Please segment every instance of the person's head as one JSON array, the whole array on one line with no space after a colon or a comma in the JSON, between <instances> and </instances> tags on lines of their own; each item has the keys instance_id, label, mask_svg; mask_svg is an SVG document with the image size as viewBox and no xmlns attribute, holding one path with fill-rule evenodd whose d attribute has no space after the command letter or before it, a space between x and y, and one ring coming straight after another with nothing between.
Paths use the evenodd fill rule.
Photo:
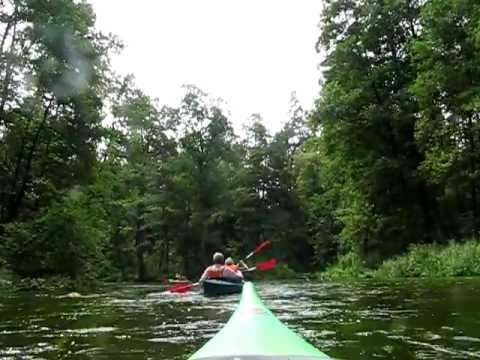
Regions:
<instances>
[{"instance_id":1,"label":"person's head","mask_svg":"<svg viewBox=\"0 0 480 360\"><path fill-rule=\"evenodd\" d=\"M231 257L228 257L225 261L225 265L234 265L234 261L233 260Z\"/></svg>"},{"instance_id":2,"label":"person's head","mask_svg":"<svg viewBox=\"0 0 480 360\"><path fill-rule=\"evenodd\" d=\"M216 264L223 265L224 263L224 255L221 253L219 252L215 252L213 256L213 263Z\"/></svg>"}]
</instances>

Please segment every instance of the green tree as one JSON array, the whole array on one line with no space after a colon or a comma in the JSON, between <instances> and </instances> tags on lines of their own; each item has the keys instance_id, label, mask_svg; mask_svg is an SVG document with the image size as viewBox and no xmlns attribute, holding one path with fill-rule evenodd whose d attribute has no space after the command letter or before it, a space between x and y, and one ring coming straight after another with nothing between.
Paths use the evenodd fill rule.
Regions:
<instances>
[{"instance_id":1,"label":"green tree","mask_svg":"<svg viewBox=\"0 0 480 360\"><path fill-rule=\"evenodd\" d=\"M0 76L3 80L0 95L0 141L3 168L0 177L1 191L0 214L2 222L11 222L23 214L29 214L50 203L53 192L67 189L72 185L88 183L91 179L91 172L96 159L96 148L102 134L101 122L102 96L106 91L107 61L109 49L115 44L94 30L94 13L88 4L64 0L51 1L47 7L42 1L27 1L8 1L0 19L4 25L0 53Z\"/></svg>"},{"instance_id":2,"label":"green tree","mask_svg":"<svg viewBox=\"0 0 480 360\"><path fill-rule=\"evenodd\" d=\"M293 92L290 104L290 120L286 122L282 129L273 136L268 148L268 166L270 173L270 179L267 192L268 198L269 217L268 222L274 230L273 236L278 240L276 247L281 257L294 269L305 271L311 269L314 252L311 246L310 235L307 228L307 215L299 198L299 194L296 184L296 157L305 143L311 135L306 123L306 113Z\"/></svg>"},{"instance_id":3,"label":"green tree","mask_svg":"<svg viewBox=\"0 0 480 360\"><path fill-rule=\"evenodd\" d=\"M157 173L167 159L176 153L175 142L166 134L170 126L164 122L157 104L141 91L135 88L132 77L128 77L119 83L112 106L112 114L118 127L124 131L123 140L123 156L126 162L120 166L121 184L123 196L119 198L120 202L120 208L125 214L114 230L116 235L112 239L114 249L132 248L132 243L136 253L137 279L144 281L150 277L146 262L146 255L154 253L158 244L162 239L157 225L156 210L159 205L152 197L155 178ZM116 257L119 261L118 266L122 266L126 259L119 252ZM116 209L112 208L112 216L117 217ZM116 222L115 218L111 219Z\"/></svg>"},{"instance_id":4,"label":"green tree","mask_svg":"<svg viewBox=\"0 0 480 360\"><path fill-rule=\"evenodd\" d=\"M248 248L252 248L255 244L266 237L272 229L268 221L269 196L268 191L271 179L271 173L268 162L268 149L270 136L259 113L251 116L250 121L246 129L246 133L241 144L242 158L242 163L237 172L236 179L234 206L236 221L236 228L244 251Z\"/></svg>"},{"instance_id":5,"label":"green tree","mask_svg":"<svg viewBox=\"0 0 480 360\"><path fill-rule=\"evenodd\" d=\"M181 255L183 262L183 268L187 274L197 275L202 267L209 261L212 252L223 248L228 241L228 232L224 226L227 221L227 214L231 201L228 195L229 183L228 171L229 165L234 157L232 153L232 143L234 139L233 130L218 101L214 101L196 87L189 86L185 95L179 107L175 109L166 109L165 114L167 121L176 125L179 147L179 155L173 159L167 170L167 185L166 192L174 192L175 196L167 196L173 203L169 211L181 217L174 224L183 224L182 229L175 234L176 253ZM160 184L164 184L165 178L159 177ZM162 185L157 185L157 189L162 189Z\"/></svg>"},{"instance_id":6,"label":"green tree","mask_svg":"<svg viewBox=\"0 0 480 360\"><path fill-rule=\"evenodd\" d=\"M0 234L2 238L1 249L11 268L23 276L67 275L79 282L97 277L103 271L104 227L102 211L87 201L88 196L80 195L81 201L75 194L84 194L84 188L94 181L98 146L105 131L101 125L103 102L107 89L109 51L117 47L118 43L96 31L94 27L95 17L90 4L68 0L56 0L48 2L31 0L2 0L0 15ZM30 265L21 259L31 256ZM98 215L98 219L92 219L90 213ZM67 263L62 263L62 253ZM45 250L45 258L40 254Z\"/></svg>"},{"instance_id":7,"label":"green tree","mask_svg":"<svg viewBox=\"0 0 480 360\"><path fill-rule=\"evenodd\" d=\"M473 1L462 0L427 2L423 8L421 21L422 33L412 44L412 48L418 73L411 90L420 102L420 116L416 128L416 139L425 154L420 170L425 179L437 189L436 196L441 199L439 215L444 233L450 237L466 236L472 233L477 234L480 229L479 198L480 129L479 125L480 91L479 85L480 77L480 25L478 21L480 14L480 4Z\"/></svg>"},{"instance_id":8,"label":"green tree","mask_svg":"<svg viewBox=\"0 0 480 360\"><path fill-rule=\"evenodd\" d=\"M424 179L418 176L417 169L422 160L421 152L415 142L414 132L418 105L407 89L415 76L415 69L409 51L410 42L418 35L419 7L418 2L337 0L326 3L322 19L323 27L318 47L322 46L326 52L325 69L325 82L311 122L321 132L322 148L329 173L338 173L338 181L341 185L337 192L339 199L335 214L342 226L340 237L343 247L368 255L372 261L378 261L384 256L400 251L413 241L427 241L432 232L432 199L431 192Z\"/></svg>"}]
</instances>

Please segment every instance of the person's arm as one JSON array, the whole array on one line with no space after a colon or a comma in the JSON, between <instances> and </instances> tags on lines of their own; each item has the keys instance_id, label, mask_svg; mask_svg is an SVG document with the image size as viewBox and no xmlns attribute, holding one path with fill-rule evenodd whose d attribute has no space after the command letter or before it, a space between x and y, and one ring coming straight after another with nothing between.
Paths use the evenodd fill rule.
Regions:
<instances>
[{"instance_id":1,"label":"person's arm","mask_svg":"<svg viewBox=\"0 0 480 360\"><path fill-rule=\"evenodd\" d=\"M197 282L200 284L201 284L210 277L208 276L209 268L210 267L207 267L204 271L199 281Z\"/></svg>"},{"instance_id":2,"label":"person's arm","mask_svg":"<svg viewBox=\"0 0 480 360\"><path fill-rule=\"evenodd\" d=\"M243 272L248 272L255 271L256 269L256 267L254 266L250 268L243 260L240 260L240 265L241 263L242 267L240 270Z\"/></svg>"},{"instance_id":3,"label":"person's arm","mask_svg":"<svg viewBox=\"0 0 480 360\"><path fill-rule=\"evenodd\" d=\"M240 260L239 265L239 269L242 270L248 270L249 268L247 264L242 260Z\"/></svg>"}]
</instances>

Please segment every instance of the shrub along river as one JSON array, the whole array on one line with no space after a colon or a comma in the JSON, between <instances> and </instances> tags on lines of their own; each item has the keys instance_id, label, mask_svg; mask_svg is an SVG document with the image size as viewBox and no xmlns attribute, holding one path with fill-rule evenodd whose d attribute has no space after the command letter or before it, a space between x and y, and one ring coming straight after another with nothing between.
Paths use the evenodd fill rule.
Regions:
<instances>
[{"instance_id":1,"label":"shrub along river","mask_svg":"<svg viewBox=\"0 0 480 360\"><path fill-rule=\"evenodd\" d=\"M387 282L369 281L348 283L268 282L258 284L261 296L279 318L317 347L334 358L345 359L480 359L480 279L464 279L404 280ZM233 312L239 297L235 295L221 298L208 299L197 293L183 295L162 293L158 287L151 285L110 285L98 292L76 299L65 299L52 294L0 292L0 359L184 359L219 330Z\"/></svg>"}]
</instances>

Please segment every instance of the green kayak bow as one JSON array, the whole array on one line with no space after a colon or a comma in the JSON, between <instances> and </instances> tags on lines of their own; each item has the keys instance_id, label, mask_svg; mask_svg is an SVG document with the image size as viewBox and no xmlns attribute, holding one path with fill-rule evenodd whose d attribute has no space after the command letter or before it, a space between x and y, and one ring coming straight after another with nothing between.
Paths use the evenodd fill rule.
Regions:
<instances>
[{"instance_id":1,"label":"green kayak bow","mask_svg":"<svg viewBox=\"0 0 480 360\"><path fill-rule=\"evenodd\" d=\"M318 350L283 324L275 316L262 302L251 282L246 282L244 285L241 300L237 308L227 323L216 336L211 339L201 348L188 359L190 360L325 360L330 359L327 355Z\"/></svg>"}]
</instances>

